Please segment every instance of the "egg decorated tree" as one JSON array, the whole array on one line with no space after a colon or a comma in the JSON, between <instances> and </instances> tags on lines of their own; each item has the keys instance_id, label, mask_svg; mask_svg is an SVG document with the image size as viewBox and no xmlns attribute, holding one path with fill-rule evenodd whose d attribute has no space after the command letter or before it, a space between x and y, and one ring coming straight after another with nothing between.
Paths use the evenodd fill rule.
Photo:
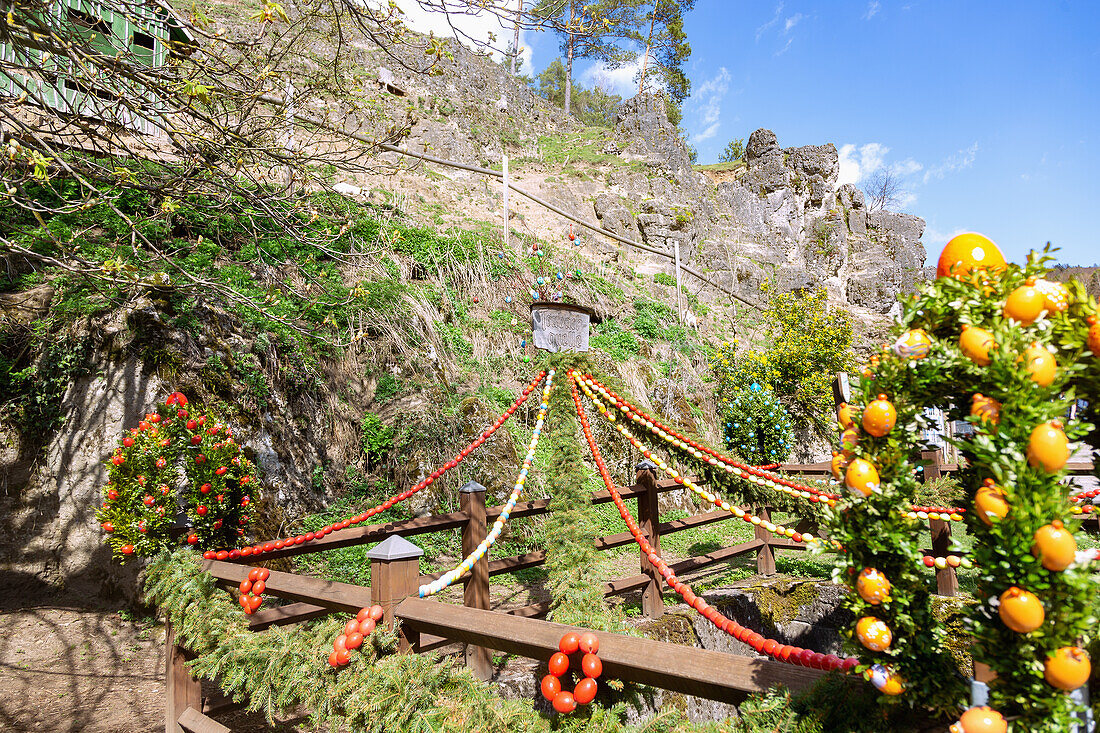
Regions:
<instances>
[{"instance_id":1,"label":"egg decorated tree","mask_svg":"<svg viewBox=\"0 0 1100 733\"><path fill-rule=\"evenodd\" d=\"M853 634L870 679L894 699L956 713L968 707L968 681L955 670L932 612L932 579L919 564L922 553L919 521L907 518L906 510L916 497L919 445L926 407L942 407L950 419L971 421L976 432L954 440L965 460L957 475L968 495L965 519L974 542L971 558L979 573L976 602L967 613L974 661L987 665L995 677L989 684L989 708L961 717L954 730L971 733L980 720L1015 731L1071 731L1078 705L1068 693L1089 678L1089 659L1083 650L1093 632L1095 590L1083 561L1077 561L1071 489L1060 483L1074 443L1092 430L1088 422L1066 418L1075 398L1100 399L1100 329L1096 325L1097 306L1078 283L1060 284L1043 279L1050 252L1032 253L1023 267L1007 263L994 244L979 234L964 234L950 241L940 258L937 277L904 303L895 342L870 360L854 390L853 405L841 414L842 450L834 459L834 472L849 487L847 498L829 511L833 538L844 546L837 574L853 591L849 601L857 619Z\"/></svg>"}]
</instances>

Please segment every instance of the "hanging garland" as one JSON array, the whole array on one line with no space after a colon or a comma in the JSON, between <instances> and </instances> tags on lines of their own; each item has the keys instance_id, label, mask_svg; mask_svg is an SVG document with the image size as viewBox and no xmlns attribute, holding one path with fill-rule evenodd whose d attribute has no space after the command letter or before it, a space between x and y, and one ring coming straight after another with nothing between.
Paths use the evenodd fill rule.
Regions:
<instances>
[{"instance_id":1,"label":"hanging garland","mask_svg":"<svg viewBox=\"0 0 1100 733\"><path fill-rule=\"evenodd\" d=\"M833 654L825 655L795 646L787 645L765 637L727 617L694 593L688 585L682 582L645 537L616 488L597 445L579 396L577 385L601 412L608 411L588 383L589 380L572 371L569 374L573 401L588 445L601 477L615 505L639 547L670 588L679 594L687 604L701 614L717 628L748 644L757 651L780 661L823 670L848 671L854 668L859 661L854 658L843 659Z\"/></svg>"},{"instance_id":2,"label":"hanging garland","mask_svg":"<svg viewBox=\"0 0 1100 733\"><path fill-rule=\"evenodd\" d=\"M871 360L852 397L866 405L861 415L853 409L838 462L851 496L834 508L829 526L846 551L839 557L840 575L854 590L849 602L858 619L854 630L871 662L878 664L898 683L888 692L956 714L969 691L952 668L943 630L935 622L928 578L915 572L923 558L917 523L905 511L917 492L913 436L921 434L925 407L942 406L950 419L967 419L976 427L973 437L955 440L967 463L957 475L975 509L964 515L975 541L970 559L980 571L976 604L968 611L974 661L988 665L996 677L989 685L990 708L969 710L954 727L965 733L988 721L999 730L1054 732L1072 730L1079 705L1066 693L1087 681L1090 665L1083 648L1091 635L1095 588L1077 556L1068 493L1060 483L1072 441L1082 437L1091 426L1064 419L1073 396L1099 397L1096 362L1100 338L1090 341L1096 307L1076 282L1068 288L1042 279L1049 256L1031 254L1025 267L1007 264L994 244L980 235L968 234L953 238L939 259L938 278L904 306L896 343Z\"/></svg>"},{"instance_id":3,"label":"hanging garland","mask_svg":"<svg viewBox=\"0 0 1100 733\"><path fill-rule=\"evenodd\" d=\"M509 517L522 491L535 455L549 406L548 401L553 382L555 370L551 368L547 374L541 402L530 444L513 489L505 506L501 511L487 535L472 552L455 567L445 573L439 578L419 587L418 594L420 598L435 594L446 588L470 571L496 541Z\"/></svg>"},{"instance_id":4,"label":"hanging garland","mask_svg":"<svg viewBox=\"0 0 1100 733\"><path fill-rule=\"evenodd\" d=\"M125 433L107 463L109 479L103 490L104 503L95 513L114 555L122 561L132 556L149 557L172 545L169 531L181 506L184 510L188 527L186 543L199 549L238 543L250 520L249 507L259 489L254 465L242 453L229 428L203 415L191 416L184 394L175 392L129 431Z\"/></svg>"},{"instance_id":5,"label":"hanging garland","mask_svg":"<svg viewBox=\"0 0 1100 733\"><path fill-rule=\"evenodd\" d=\"M240 549L224 550L209 550L204 553L205 559L235 559L268 553L293 545L301 545L318 540L327 535L359 524L405 500L427 487L440 477L463 462L470 454L481 446L504 424L527 399L530 394L547 374L543 370L522 392L509 408L488 428L476 439L440 467L412 487L390 497L381 504L357 515L352 516L314 531L295 536L277 539L253 546L246 546Z\"/></svg>"}]
</instances>

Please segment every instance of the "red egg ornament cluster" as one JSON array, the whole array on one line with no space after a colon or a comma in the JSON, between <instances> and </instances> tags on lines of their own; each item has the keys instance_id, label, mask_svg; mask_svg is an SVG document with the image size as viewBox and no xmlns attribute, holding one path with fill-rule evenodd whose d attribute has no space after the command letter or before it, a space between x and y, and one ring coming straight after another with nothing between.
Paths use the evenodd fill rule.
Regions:
<instances>
[{"instance_id":1,"label":"red egg ornament cluster","mask_svg":"<svg viewBox=\"0 0 1100 733\"><path fill-rule=\"evenodd\" d=\"M246 614L251 616L262 604L262 595L266 589L266 582L271 572L266 568L252 568L249 573L247 579L241 582L239 586L240 595L239 602Z\"/></svg>"},{"instance_id":2,"label":"red egg ornament cluster","mask_svg":"<svg viewBox=\"0 0 1100 733\"><path fill-rule=\"evenodd\" d=\"M548 662L548 674L542 678L540 685L541 693L552 705L557 712L564 714L572 713L578 705L585 705L593 701L598 691L597 679L602 675L602 662L598 656L599 640L595 633L589 632L582 633L568 632L559 641L559 651L553 654ZM562 679L568 672L570 665L570 655L582 654L580 665L583 676L571 692L563 688Z\"/></svg>"},{"instance_id":3,"label":"red egg ornament cluster","mask_svg":"<svg viewBox=\"0 0 1100 733\"><path fill-rule=\"evenodd\" d=\"M333 652L329 655L328 664L335 669L350 663L350 654L361 647L365 640L373 633L384 616L384 611L382 606L376 604L371 606L360 609L355 617L347 622L342 633L335 638L333 644Z\"/></svg>"}]
</instances>

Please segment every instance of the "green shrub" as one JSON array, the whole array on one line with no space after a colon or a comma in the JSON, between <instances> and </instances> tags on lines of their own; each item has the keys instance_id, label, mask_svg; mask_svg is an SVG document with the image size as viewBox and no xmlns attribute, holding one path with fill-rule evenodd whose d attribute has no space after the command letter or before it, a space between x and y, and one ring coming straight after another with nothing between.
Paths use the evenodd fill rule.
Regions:
<instances>
[{"instance_id":1,"label":"green shrub","mask_svg":"<svg viewBox=\"0 0 1100 733\"><path fill-rule=\"evenodd\" d=\"M674 277L664 272L658 272L653 275L653 279L655 283L668 286L675 286L676 282Z\"/></svg>"},{"instance_id":2,"label":"green shrub","mask_svg":"<svg viewBox=\"0 0 1100 733\"><path fill-rule=\"evenodd\" d=\"M374 465L383 459L392 445L394 433L393 428L384 424L378 415L369 412L363 415L361 423L361 443L369 465Z\"/></svg>"}]
</instances>

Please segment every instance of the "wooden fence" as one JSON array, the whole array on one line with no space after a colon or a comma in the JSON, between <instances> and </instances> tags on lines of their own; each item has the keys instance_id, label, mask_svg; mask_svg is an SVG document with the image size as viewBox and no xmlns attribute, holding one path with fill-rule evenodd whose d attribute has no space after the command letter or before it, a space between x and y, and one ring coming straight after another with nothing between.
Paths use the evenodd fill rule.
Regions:
<instances>
[{"instance_id":1,"label":"wooden fence","mask_svg":"<svg viewBox=\"0 0 1100 733\"><path fill-rule=\"evenodd\" d=\"M490 577L544 564L547 554L541 550L490 561L484 556L464 578L463 606L416 598L419 586L440 576L418 574L419 549L406 555L371 559L371 588L272 570L266 582L266 593L290 601L287 605L265 609L250 617L250 628L257 633L273 626L302 622L336 612L354 612L373 603L382 605L390 629L400 619L399 637L402 650L427 651L457 643L465 644L465 661L477 677L487 680L492 672L490 649L542 659L548 657L566 627L537 619L549 612L549 602L535 603L505 611L490 611ZM764 659L748 658L612 634L601 634L601 657L610 676L728 702L780 682L796 690L809 686L822 672ZM488 524L498 518L502 507L486 507L484 486L471 485L460 491L460 511L376 525L347 528L311 542L232 561L203 560L203 567L229 589L245 579L252 563L440 531L461 529L461 553L467 555L486 537ZM657 481L653 469L640 463L635 484L619 490L623 499L638 501L638 524L659 554L661 536L735 518L730 512L712 511L662 523L658 495L683 488L675 480ZM200 687L186 672L186 651L176 646L169 629L167 728L170 732L186 730L214 733L226 729L204 715L220 704L202 700ZM678 576L748 554L755 555L757 574L774 575L776 549L805 550L805 545L775 536L757 525L752 540L670 564ZM604 582L603 591L608 596L640 591L643 614L652 619L664 613L659 574L639 550L639 574ZM933 556L946 554L951 541L950 521L929 519ZM958 465L943 463L939 452L923 453L925 481L958 470ZM788 474L829 477L830 464L784 464L779 470ZM959 585L954 567L937 569L937 593L954 596ZM545 499L516 504L510 517L548 515L550 501ZM606 550L634 543L630 532L595 538L596 548ZM744 507L764 519L770 519L771 506ZM592 504L612 502L609 491L592 494ZM795 529L801 533L818 529L805 519ZM1071 466L1076 471L1091 470L1091 463Z\"/></svg>"}]
</instances>

